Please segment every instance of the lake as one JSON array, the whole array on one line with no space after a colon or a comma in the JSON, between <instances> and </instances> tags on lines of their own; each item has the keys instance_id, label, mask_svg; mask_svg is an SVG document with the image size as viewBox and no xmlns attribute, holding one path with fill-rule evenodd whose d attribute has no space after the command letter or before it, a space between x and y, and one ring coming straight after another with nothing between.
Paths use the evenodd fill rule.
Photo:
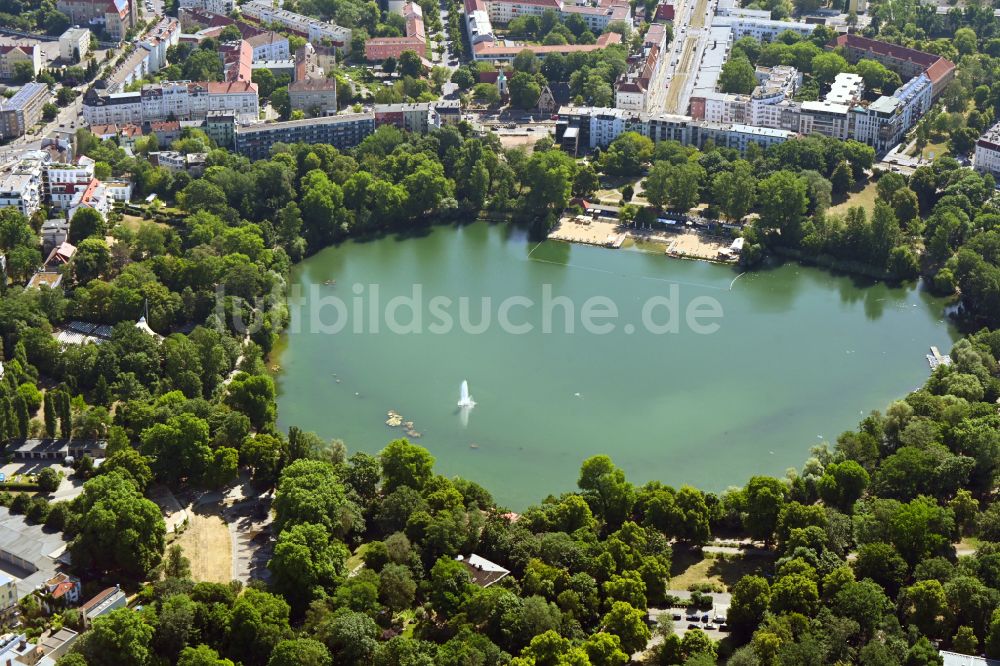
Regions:
<instances>
[{"instance_id":1,"label":"lake","mask_svg":"<svg viewBox=\"0 0 1000 666\"><path fill-rule=\"evenodd\" d=\"M958 335L945 318L943 302L914 287L892 288L790 263L741 275L734 267L668 258L658 253L529 241L519 229L477 223L461 227L435 227L422 237L348 243L322 251L298 265L292 272L292 323L277 358L278 422L346 441L349 451L377 452L407 428L386 426L387 412L396 412L422 436L411 440L433 452L438 473L465 477L483 484L502 503L516 510L574 487L582 460L594 454L608 453L636 485L652 479L715 491L744 483L752 474L780 475L807 459L809 447L855 426L861 417L920 386L930 374L925 355L932 344L946 353ZM475 407L458 409L459 387L467 379Z\"/></svg>"}]
</instances>

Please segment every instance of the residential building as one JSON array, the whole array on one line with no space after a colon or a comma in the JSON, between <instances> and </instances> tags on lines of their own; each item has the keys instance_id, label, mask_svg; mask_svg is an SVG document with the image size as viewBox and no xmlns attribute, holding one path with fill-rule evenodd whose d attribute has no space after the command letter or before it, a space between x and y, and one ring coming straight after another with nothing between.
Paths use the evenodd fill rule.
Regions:
<instances>
[{"instance_id":1,"label":"residential building","mask_svg":"<svg viewBox=\"0 0 1000 666\"><path fill-rule=\"evenodd\" d=\"M56 6L59 11L67 15L72 23L80 25L87 24L98 32L102 32L112 40L119 41L124 39L128 31L134 26L138 24L138 11L136 5L137 0L58 0Z\"/></svg>"},{"instance_id":2,"label":"residential building","mask_svg":"<svg viewBox=\"0 0 1000 666\"><path fill-rule=\"evenodd\" d=\"M86 455L94 459L102 459L106 457L106 448L107 444L105 440L27 439L9 443L4 453L16 461L56 461L61 462L68 458L79 458ZM54 573L38 581L32 588L37 587L56 574ZM111 326L106 326L108 340L111 334ZM0 510L0 526L5 515ZM71 322L70 327L80 322Z\"/></svg>"},{"instance_id":3,"label":"residential building","mask_svg":"<svg viewBox=\"0 0 1000 666\"><path fill-rule=\"evenodd\" d=\"M955 64L938 55L868 38L855 34L842 34L827 44L827 49L839 49L847 60L853 64L862 59L872 59L897 72L902 79L910 79L922 73L927 75L932 87L931 95L936 98L955 76Z\"/></svg>"},{"instance_id":4,"label":"residential building","mask_svg":"<svg viewBox=\"0 0 1000 666\"><path fill-rule=\"evenodd\" d=\"M133 83L141 80L165 67L168 63L167 52L170 47L178 44L181 31L179 21L171 17L164 17L146 32L135 44L131 51L126 56L103 81L104 89L110 93L120 92Z\"/></svg>"},{"instance_id":5,"label":"residential building","mask_svg":"<svg viewBox=\"0 0 1000 666\"><path fill-rule=\"evenodd\" d=\"M600 0L594 4L589 2L563 3L560 14L563 20L574 14L579 16L592 32L605 31L610 22L621 21L631 25L632 19L630 3L625 0Z\"/></svg>"},{"instance_id":6,"label":"residential building","mask_svg":"<svg viewBox=\"0 0 1000 666\"><path fill-rule=\"evenodd\" d=\"M276 23L285 27L306 37L308 41L318 43L328 39L336 48L347 51L350 47L351 30L337 25L275 7L271 0L253 0L240 6L243 15L264 23Z\"/></svg>"},{"instance_id":7,"label":"residential building","mask_svg":"<svg viewBox=\"0 0 1000 666\"><path fill-rule=\"evenodd\" d=\"M848 139L850 131L850 109L847 105L821 101L808 101L801 104L800 132L805 135L816 133L836 139Z\"/></svg>"},{"instance_id":8,"label":"residential building","mask_svg":"<svg viewBox=\"0 0 1000 666\"><path fill-rule=\"evenodd\" d=\"M652 83L657 80L664 65L661 54L666 42L666 30L662 24L654 24L649 27L645 38L642 53L629 58L628 68L617 81L615 87L615 108L639 111L646 111L650 101L649 89Z\"/></svg>"},{"instance_id":9,"label":"residential building","mask_svg":"<svg viewBox=\"0 0 1000 666\"><path fill-rule=\"evenodd\" d=\"M53 163L46 166L44 171L43 190L45 198L53 209L61 211L68 211L77 194L86 190L94 179L94 171L95 161L87 156L80 156L73 164Z\"/></svg>"},{"instance_id":10,"label":"residential building","mask_svg":"<svg viewBox=\"0 0 1000 666\"><path fill-rule=\"evenodd\" d=\"M617 33L604 32L608 24L616 20L631 23L632 18L630 4L624 0L597 0L566 3L562 0L464 0L466 28L473 50L473 57L477 60L509 61L526 45L506 40L498 40L493 31L493 23L506 24L515 17L533 15L540 16L547 10L556 11L563 20L574 14L579 15L593 32L602 32L594 45L531 45L530 49L537 54L583 52L600 49L610 44L620 43L620 36L616 39Z\"/></svg>"},{"instance_id":11,"label":"residential building","mask_svg":"<svg viewBox=\"0 0 1000 666\"><path fill-rule=\"evenodd\" d=\"M118 585L104 590L84 604L81 608L85 627L89 627L94 620L109 613L113 610L126 607L127 603L127 595Z\"/></svg>"},{"instance_id":12,"label":"residential building","mask_svg":"<svg viewBox=\"0 0 1000 666\"><path fill-rule=\"evenodd\" d=\"M185 120L201 120L211 111L223 111L233 113L243 122L256 122L259 117L258 85L249 81L208 82L174 81L143 85L141 92L102 94L92 89L86 96L83 106L84 122L89 125L136 124L170 119Z\"/></svg>"},{"instance_id":13,"label":"residential building","mask_svg":"<svg viewBox=\"0 0 1000 666\"><path fill-rule=\"evenodd\" d=\"M6 634L0 638L0 662L6 666L54 666L61 657L67 653L78 636L77 632L67 628L63 628L58 631L48 635L35 643L29 642L26 634Z\"/></svg>"},{"instance_id":14,"label":"residential building","mask_svg":"<svg viewBox=\"0 0 1000 666\"><path fill-rule=\"evenodd\" d=\"M38 73L42 67L41 50L38 44L32 45L0 45L0 79L13 80L17 74L17 63L26 63L31 66L32 77Z\"/></svg>"},{"instance_id":15,"label":"residential building","mask_svg":"<svg viewBox=\"0 0 1000 666\"><path fill-rule=\"evenodd\" d=\"M68 608L74 608L79 605L82 592L81 581L73 575L63 572L58 572L51 578L43 582L39 587L34 590L34 594L45 612L52 613Z\"/></svg>"},{"instance_id":16,"label":"residential building","mask_svg":"<svg viewBox=\"0 0 1000 666\"><path fill-rule=\"evenodd\" d=\"M0 618L4 623L8 622L17 610L19 595L16 580L4 573L0 572Z\"/></svg>"},{"instance_id":17,"label":"residential building","mask_svg":"<svg viewBox=\"0 0 1000 666\"><path fill-rule=\"evenodd\" d=\"M893 95L903 103L903 123L907 129L913 126L929 109L932 103L932 84L926 73L921 73L899 87Z\"/></svg>"},{"instance_id":18,"label":"residential building","mask_svg":"<svg viewBox=\"0 0 1000 666\"><path fill-rule=\"evenodd\" d=\"M276 76L283 74L287 75L291 81L294 77L295 67L295 62L292 58L281 60L259 60L252 63L252 70L254 71L266 69Z\"/></svg>"},{"instance_id":19,"label":"residential building","mask_svg":"<svg viewBox=\"0 0 1000 666\"><path fill-rule=\"evenodd\" d=\"M236 151L254 160L268 157L272 146L279 143L327 143L342 151L354 147L375 131L375 117L372 112L363 113L334 115L316 119L307 119L236 127L235 139Z\"/></svg>"},{"instance_id":20,"label":"residential building","mask_svg":"<svg viewBox=\"0 0 1000 666\"><path fill-rule=\"evenodd\" d=\"M218 14L229 14L234 11L236 4L236 0L178 0L178 9L195 9Z\"/></svg>"},{"instance_id":21,"label":"residential building","mask_svg":"<svg viewBox=\"0 0 1000 666\"><path fill-rule=\"evenodd\" d=\"M11 207L18 209L24 216L29 216L39 209L41 204L38 183L30 174L9 173L0 178L0 208Z\"/></svg>"},{"instance_id":22,"label":"residential building","mask_svg":"<svg viewBox=\"0 0 1000 666\"><path fill-rule=\"evenodd\" d=\"M740 15L736 13L727 16L716 16L712 23L713 27L727 27L731 29L733 41L749 36L762 42L772 42L783 32L790 31L802 37L810 37L815 29L814 25L792 21L773 20L769 18Z\"/></svg>"},{"instance_id":23,"label":"residential building","mask_svg":"<svg viewBox=\"0 0 1000 666\"><path fill-rule=\"evenodd\" d=\"M255 35L244 38L251 47L253 62L276 60L288 60L291 56L288 38L282 34L272 31L265 31Z\"/></svg>"},{"instance_id":24,"label":"residential building","mask_svg":"<svg viewBox=\"0 0 1000 666\"><path fill-rule=\"evenodd\" d=\"M406 28L404 37L386 37L369 39L365 43L365 58L370 61L381 61L390 57L398 59L401 54L406 51L413 51L422 57L427 57L427 43L421 6L414 2L408 2L402 6L401 12L405 22Z\"/></svg>"},{"instance_id":25,"label":"residential building","mask_svg":"<svg viewBox=\"0 0 1000 666\"><path fill-rule=\"evenodd\" d=\"M180 121L176 120L168 120L166 121L154 121L148 123L146 134L152 134L156 135L157 141L157 145L163 147L168 147L172 142L181 138L182 130Z\"/></svg>"},{"instance_id":26,"label":"residential building","mask_svg":"<svg viewBox=\"0 0 1000 666\"><path fill-rule=\"evenodd\" d=\"M325 71L319 63L319 58L315 48L312 44L308 42L297 49L294 55L294 59L295 67L293 77L293 81L299 81L309 79L321 79L325 78Z\"/></svg>"},{"instance_id":27,"label":"residential building","mask_svg":"<svg viewBox=\"0 0 1000 666\"><path fill-rule=\"evenodd\" d=\"M88 29L79 27L71 27L62 34L59 38L59 51L60 59L69 63L81 63L89 51L90 45L91 34Z\"/></svg>"},{"instance_id":28,"label":"residential building","mask_svg":"<svg viewBox=\"0 0 1000 666\"><path fill-rule=\"evenodd\" d=\"M614 32L605 32L600 35L594 44L552 45L527 45L523 43L509 40L485 40L473 45L473 58L477 60L499 62L508 62L513 60L516 55L526 48L530 48L537 56L542 57L552 53L566 54L600 50L610 45L621 43L621 35Z\"/></svg>"},{"instance_id":29,"label":"residential building","mask_svg":"<svg viewBox=\"0 0 1000 666\"><path fill-rule=\"evenodd\" d=\"M674 22L675 10L673 4L669 3L660 3L656 8L653 19L656 22L666 23L667 22Z\"/></svg>"},{"instance_id":30,"label":"residential building","mask_svg":"<svg viewBox=\"0 0 1000 666\"><path fill-rule=\"evenodd\" d=\"M107 189L101 181L95 178L90 183L84 190L75 194L70 204L68 215L71 220L79 209L88 208L97 211L105 219L111 211L113 202L108 193Z\"/></svg>"},{"instance_id":31,"label":"residential building","mask_svg":"<svg viewBox=\"0 0 1000 666\"><path fill-rule=\"evenodd\" d=\"M472 583L482 588L486 588L498 582L510 574L510 571L476 554L472 554L466 558L460 554L455 558L465 566L469 574Z\"/></svg>"},{"instance_id":32,"label":"residential building","mask_svg":"<svg viewBox=\"0 0 1000 666\"><path fill-rule=\"evenodd\" d=\"M1000 660L987 658L982 656L975 656L943 650L939 650L939 654L942 666L1000 666Z\"/></svg>"},{"instance_id":33,"label":"residential building","mask_svg":"<svg viewBox=\"0 0 1000 666\"><path fill-rule=\"evenodd\" d=\"M376 127L387 124L393 125L402 130L422 134L445 125L460 122L461 118L460 102L456 100L441 100L433 102L394 104L376 104L374 110Z\"/></svg>"},{"instance_id":34,"label":"residential building","mask_svg":"<svg viewBox=\"0 0 1000 666\"><path fill-rule=\"evenodd\" d=\"M338 55L335 47L319 44L314 44L313 47L317 64L324 72L330 72L336 67Z\"/></svg>"},{"instance_id":35,"label":"residential building","mask_svg":"<svg viewBox=\"0 0 1000 666\"><path fill-rule=\"evenodd\" d=\"M243 40L219 44L218 52L223 62L224 80L229 82L244 81L251 81L252 75L252 68L253 52L249 43Z\"/></svg>"},{"instance_id":36,"label":"residential building","mask_svg":"<svg viewBox=\"0 0 1000 666\"><path fill-rule=\"evenodd\" d=\"M703 146L710 138L718 145L744 152L752 142L765 147L788 140L796 135L793 131L770 128L749 126L741 123L717 123L674 114L650 114L620 109L581 107L560 107L556 129L556 143L562 146L575 146L579 150L607 147L612 141L626 131L635 131L656 141L673 140L688 145Z\"/></svg>"},{"instance_id":37,"label":"residential building","mask_svg":"<svg viewBox=\"0 0 1000 666\"><path fill-rule=\"evenodd\" d=\"M172 151L151 151L148 156L152 165L162 167L173 173L184 171L196 176L204 172L207 157L207 153L188 153L186 154L170 150Z\"/></svg>"},{"instance_id":38,"label":"residential building","mask_svg":"<svg viewBox=\"0 0 1000 666\"><path fill-rule=\"evenodd\" d=\"M337 112L337 89L336 80L332 78L308 78L294 81L288 85L288 92L290 105L293 110L298 109L306 111L308 115L317 116L330 115Z\"/></svg>"},{"instance_id":39,"label":"residential building","mask_svg":"<svg viewBox=\"0 0 1000 666\"><path fill-rule=\"evenodd\" d=\"M155 72L167 66L167 50L172 46L176 46L179 42L181 31L180 23L175 17L163 17L143 34L137 45L149 51L148 71Z\"/></svg>"},{"instance_id":40,"label":"residential building","mask_svg":"<svg viewBox=\"0 0 1000 666\"><path fill-rule=\"evenodd\" d=\"M53 218L45 221L42 225L40 232L42 243L42 248L43 254L51 252L52 249L68 241L70 229L70 224L69 220L61 218Z\"/></svg>"},{"instance_id":41,"label":"residential building","mask_svg":"<svg viewBox=\"0 0 1000 666\"><path fill-rule=\"evenodd\" d=\"M859 103L862 99L864 88L863 78L857 74L845 72L837 73L831 86L831 90L825 95L824 99L828 102L839 104L852 105Z\"/></svg>"},{"instance_id":42,"label":"residential building","mask_svg":"<svg viewBox=\"0 0 1000 666\"><path fill-rule=\"evenodd\" d=\"M114 181L106 181L103 183L106 194L112 205L116 203L127 203L131 198L133 187L131 181L119 180Z\"/></svg>"},{"instance_id":43,"label":"residential building","mask_svg":"<svg viewBox=\"0 0 1000 666\"><path fill-rule=\"evenodd\" d=\"M218 146L231 149L234 144L236 122L236 118L232 113L224 112L210 112L206 117L204 124L204 129L206 133Z\"/></svg>"},{"instance_id":44,"label":"residential building","mask_svg":"<svg viewBox=\"0 0 1000 666\"><path fill-rule=\"evenodd\" d=\"M882 155L899 143L907 127L904 122L903 103L896 97L882 96L866 107L858 106L853 109L853 138L875 148L876 153Z\"/></svg>"},{"instance_id":45,"label":"residential building","mask_svg":"<svg viewBox=\"0 0 1000 666\"><path fill-rule=\"evenodd\" d=\"M43 202L43 169L48 157L43 151L32 151L25 154L4 173L0 182L0 207L15 207L25 216L29 217L40 208Z\"/></svg>"},{"instance_id":46,"label":"residential building","mask_svg":"<svg viewBox=\"0 0 1000 666\"><path fill-rule=\"evenodd\" d=\"M995 178L1000 179L1000 122L992 127L977 140L974 153L974 166L976 170L986 173L991 173Z\"/></svg>"}]
</instances>

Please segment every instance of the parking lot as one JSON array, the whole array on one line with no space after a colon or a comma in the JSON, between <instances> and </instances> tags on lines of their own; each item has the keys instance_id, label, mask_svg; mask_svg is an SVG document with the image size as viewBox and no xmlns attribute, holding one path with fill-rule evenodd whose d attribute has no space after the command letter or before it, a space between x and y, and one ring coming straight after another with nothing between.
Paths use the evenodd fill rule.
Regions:
<instances>
[{"instance_id":1,"label":"parking lot","mask_svg":"<svg viewBox=\"0 0 1000 666\"><path fill-rule=\"evenodd\" d=\"M714 640L720 640L729 634L729 627L727 623L728 610L731 602L731 595L727 593L706 593L712 600L712 608L694 610L687 607L655 608L649 608L649 620L651 624L658 623L661 617L665 616L671 619L673 632L681 638L689 629L700 629L708 634ZM668 594L672 595L681 599L690 599L691 593L685 590L668 590Z\"/></svg>"}]
</instances>

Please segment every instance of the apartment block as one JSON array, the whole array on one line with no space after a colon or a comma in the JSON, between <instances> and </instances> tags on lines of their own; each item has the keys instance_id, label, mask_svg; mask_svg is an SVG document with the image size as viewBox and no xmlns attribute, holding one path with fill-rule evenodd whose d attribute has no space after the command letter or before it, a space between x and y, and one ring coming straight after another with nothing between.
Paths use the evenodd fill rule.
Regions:
<instances>
[{"instance_id":1,"label":"apartment block","mask_svg":"<svg viewBox=\"0 0 1000 666\"><path fill-rule=\"evenodd\" d=\"M401 54L406 51L413 51L422 57L427 57L427 43L421 6L413 2L408 2L402 6L401 11L406 23L406 37L393 37L373 38L365 41L365 56L368 61L381 61L390 57L398 59Z\"/></svg>"},{"instance_id":2,"label":"apartment block","mask_svg":"<svg viewBox=\"0 0 1000 666\"><path fill-rule=\"evenodd\" d=\"M308 41L318 43L328 39L333 45L342 50L350 50L351 29L275 7L270 0L253 0L240 6L243 15L263 23L277 23L306 37Z\"/></svg>"},{"instance_id":3,"label":"apartment block","mask_svg":"<svg viewBox=\"0 0 1000 666\"><path fill-rule=\"evenodd\" d=\"M103 31L105 35L112 40L118 41L123 40L130 29L138 23L138 10L136 6L137 0L58 0L56 7L59 11L67 15L73 24L81 25L87 25L99 32Z\"/></svg>"},{"instance_id":4,"label":"apartment block","mask_svg":"<svg viewBox=\"0 0 1000 666\"><path fill-rule=\"evenodd\" d=\"M249 81L215 82L200 82L178 81L143 85L141 92L102 94L91 89L84 100L83 113L85 123L89 125L136 124L172 119L177 120L202 120L211 112L229 112L236 116L240 122L257 122L259 117L258 85Z\"/></svg>"},{"instance_id":5,"label":"apartment block","mask_svg":"<svg viewBox=\"0 0 1000 666\"><path fill-rule=\"evenodd\" d=\"M21 87L15 95L7 100L0 100L0 138L5 139L22 136L41 119L43 107L50 100L50 94L47 85L40 83L27 83Z\"/></svg>"},{"instance_id":6,"label":"apartment block","mask_svg":"<svg viewBox=\"0 0 1000 666\"><path fill-rule=\"evenodd\" d=\"M59 37L59 56L64 62L77 63L81 62L89 52L91 33L88 29L79 27L71 27Z\"/></svg>"},{"instance_id":7,"label":"apartment block","mask_svg":"<svg viewBox=\"0 0 1000 666\"><path fill-rule=\"evenodd\" d=\"M996 179L1000 179L1000 122L992 127L977 140L974 153L974 168L980 172L992 174Z\"/></svg>"},{"instance_id":8,"label":"apartment block","mask_svg":"<svg viewBox=\"0 0 1000 666\"><path fill-rule=\"evenodd\" d=\"M0 45L0 79L11 80L17 75L17 63L26 63L31 66L32 76L37 75L41 68L41 50L37 43L33 45Z\"/></svg>"},{"instance_id":9,"label":"apartment block","mask_svg":"<svg viewBox=\"0 0 1000 666\"><path fill-rule=\"evenodd\" d=\"M272 146L279 143L323 143L332 145L340 150L344 150L354 147L375 131L375 118L372 112L367 113L335 115L322 118L241 126L236 128L235 137L236 151L254 160L269 157Z\"/></svg>"}]
</instances>

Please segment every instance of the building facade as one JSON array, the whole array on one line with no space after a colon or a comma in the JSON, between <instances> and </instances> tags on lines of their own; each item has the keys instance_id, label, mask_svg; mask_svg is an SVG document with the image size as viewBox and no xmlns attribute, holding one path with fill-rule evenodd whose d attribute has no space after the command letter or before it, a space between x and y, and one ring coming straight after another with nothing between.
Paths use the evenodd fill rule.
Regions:
<instances>
[{"instance_id":1,"label":"building facade","mask_svg":"<svg viewBox=\"0 0 1000 666\"><path fill-rule=\"evenodd\" d=\"M277 23L304 36L311 42L320 42L324 40L328 40L339 49L347 51L350 47L351 30L329 22L322 21L276 7L270 0L253 0L240 6L242 14L263 23Z\"/></svg>"},{"instance_id":2,"label":"building facade","mask_svg":"<svg viewBox=\"0 0 1000 666\"><path fill-rule=\"evenodd\" d=\"M235 134L236 151L254 160L270 156L271 147L279 143L324 143L332 145L341 151L354 147L375 131L375 118L373 112L353 114L344 114L315 119L308 119L274 123L267 123L237 127Z\"/></svg>"},{"instance_id":3,"label":"building facade","mask_svg":"<svg viewBox=\"0 0 1000 666\"><path fill-rule=\"evenodd\" d=\"M14 80L18 73L17 63L25 63L30 66L32 76L37 75L41 68L41 50L37 43L33 45L0 45L0 79Z\"/></svg>"},{"instance_id":4,"label":"building facade","mask_svg":"<svg viewBox=\"0 0 1000 666\"><path fill-rule=\"evenodd\" d=\"M335 114L337 110L337 89L336 80L331 78L322 78L320 79L307 79L295 81L288 85L288 92L290 105L293 110L302 110L312 116L322 116Z\"/></svg>"},{"instance_id":5,"label":"building facade","mask_svg":"<svg viewBox=\"0 0 1000 666\"><path fill-rule=\"evenodd\" d=\"M73 24L82 25L87 25L98 31L102 31L112 40L118 41L123 40L130 29L138 23L138 11L136 5L136 0L58 0L56 5L57 9L68 16Z\"/></svg>"},{"instance_id":6,"label":"building facade","mask_svg":"<svg viewBox=\"0 0 1000 666\"><path fill-rule=\"evenodd\" d=\"M1000 122L992 127L977 140L974 153L974 168L980 172L992 174L996 179L1000 179Z\"/></svg>"},{"instance_id":7,"label":"building facade","mask_svg":"<svg viewBox=\"0 0 1000 666\"><path fill-rule=\"evenodd\" d=\"M40 83L27 83L11 98L0 102L0 138L6 139L22 136L41 119L43 108L50 98L50 94L47 85Z\"/></svg>"},{"instance_id":8,"label":"building facade","mask_svg":"<svg viewBox=\"0 0 1000 666\"><path fill-rule=\"evenodd\" d=\"M217 82L201 82L178 81L144 85L140 92L104 94L91 90L84 101L83 110L84 122L89 125L131 124L167 120L202 120L211 112L226 112L234 114L240 122L257 122L259 118L259 104L257 84L249 81Z\"/></svg>"},{"instance_id":9,"label":"building facade","mask_svg":"<svg viewBox=\"0 0 1000 666\"><path fill-rule=\"evenodd\" d=\"M71 27L59 37L59 51L60 59L65 62L78 63L84 59L89 51L91 33L87 28Z\"/></svg>"}]
</instances>

